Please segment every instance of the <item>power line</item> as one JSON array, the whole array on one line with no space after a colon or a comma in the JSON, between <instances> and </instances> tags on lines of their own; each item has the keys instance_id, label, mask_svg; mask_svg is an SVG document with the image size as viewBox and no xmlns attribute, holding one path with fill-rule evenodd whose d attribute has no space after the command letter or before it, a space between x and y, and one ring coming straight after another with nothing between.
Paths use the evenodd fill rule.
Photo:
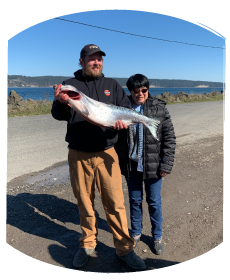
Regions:
<instances>
[{"instance_id":1,"label":"power line","mask_svg":"<svg viewBox=\"0 0 230 280\"><path fill-rule=\"evenodd\" d=\"M68 20L60 18L55 18L55 19L64 21L74 23L83 25L96 28L103 29L109 31L120 33L128 35L136 36L150 39L159 40L173 43L177 43L191 45L201 47L217 48L221 49L225 49L226 48L219 47L209 46L194 44L177 41L174 41L163 39L151 37L146 36L142 35L134 34L126 32L110 29L102 27L92 25L84 23Z\"/></svg>"}]
</instances>

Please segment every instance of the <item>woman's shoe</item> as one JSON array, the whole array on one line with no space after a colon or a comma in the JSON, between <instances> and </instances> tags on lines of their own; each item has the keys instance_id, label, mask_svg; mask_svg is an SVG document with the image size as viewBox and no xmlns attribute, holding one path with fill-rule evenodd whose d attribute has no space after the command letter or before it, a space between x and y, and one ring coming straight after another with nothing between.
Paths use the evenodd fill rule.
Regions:
<instances>
[{"instance_id":1,"label":"woman's shoe","mask_svg":"<svg viewBox=\"0 0 230 280\"><path fill-rule=\"evenodd\" d=\"M159 239L155 239L153 242L153 253L157 255L159 255L163 253L164 249L162 238L162 237Z\"/></svg>"}]
</instances>

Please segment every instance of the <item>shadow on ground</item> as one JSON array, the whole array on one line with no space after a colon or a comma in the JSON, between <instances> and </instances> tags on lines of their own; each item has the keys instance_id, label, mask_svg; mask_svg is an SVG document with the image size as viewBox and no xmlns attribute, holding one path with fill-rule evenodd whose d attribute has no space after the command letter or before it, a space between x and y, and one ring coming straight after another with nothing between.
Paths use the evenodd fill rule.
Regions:
<instances>
[{"instance_id":1,"label":"shadow on ground","mask_svg":"<svg viewBox=\"0 0 230 280\"><path fill-rule=\"evenodd\" d=\"M74 255L78 249L78 239L80 236L80 222L78 209L76 204L49 194L41 194L21 193L15 196L7 195L7 223L12 226L17 228L26 233L52 241L58 242L60 244L52 244L39 249L44 250L44 254L47 254L47 248L50 255L55 262L66 268L73 269L72 262ZM90 258L88 263L80 270L84 271L113 273L128 272L134 272L127 265L120 260L116 258L115 249L112 243L110 247L99 241L94 254ZM178 263L159 259L154 259L154 255L150 254L152 258L146 258L145 261L149 269L160 268L176 264ZM96 213L98 224L98 228L103 230L106 232L110 232L106 221L100 217L99 213L97 211ZM144 242L151 248L151 241L150 237L143 235L141 240ZM36 250L36 243L35 247L31 249L30 255L32 256L31 252ZM73 229L75 225L79 230L79 232ZM72 226L67 226L66 224L70 225L73 224Z\"/></svg>"}]
</instances>

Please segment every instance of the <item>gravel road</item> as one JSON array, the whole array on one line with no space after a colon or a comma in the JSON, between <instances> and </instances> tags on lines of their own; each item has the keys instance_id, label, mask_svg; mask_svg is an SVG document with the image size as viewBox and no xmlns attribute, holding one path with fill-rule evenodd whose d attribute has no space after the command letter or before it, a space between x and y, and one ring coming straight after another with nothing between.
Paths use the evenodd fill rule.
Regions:
<instances>
[{"instance_id":1,"label":"gravel road","mask_svg":"<svg viewBox=\"0 0 230 280\"><path fill-rule=\"evenodd\" d=\"M33 172L45 169L53 165L67 160L67 144L64 140L66 131L66 121L55 121L51 115L43 115L39 116L15 117L8 119L8 144L7 163L8 167L7 174L7 183L14 178ZM215 102L191 103L185 104L167 105L172 118L177 138L178 143L191 141L211 136L223 134L223 101L217 101Z\"/></svg>"},{"instance_id":2,"label":"gravel road","mask_svg":"<svg viewBox=\"0 0 230 280\"><path fill-rule=\"evenodd\" d=\"M49 268L49 277L57 277L63 272L62 279L68 275L72 277L87 276L80 274L68 274L75 271L72 265L73 258L78 248L78 242L81 232L78 208L68 178L68 166L66 165L67 145L63 140L66 128L66 123L53 120L50 115L29 117L10 118L8 124L8 172L7 195L7 241L9 254L3 257L12 267L12 271L21 272L22 277L29 276L47 279L47 275L43 265L52 264ZM151 229L147 204L143 198L143 231L141 239L135 251L145 262L149 271L153 271L155 277L158 269L176 265L200 256L213 249L216 250L223 241L223 101L172 105L168 106L176 132L177 144L174 167L172 173L164 178L162 186L163 234L163 240L165 249L162 255L157 256L153 254L152 249ZM101 272L97 275L108 277L108 273L116 273L133 272L127 265L116 259L112 236L108 228L105 215L98 192L96 190L95 207L99 230L97 247L89 261L79 272ZM177 279L206 279L208 275L222 278L224 269L227 264L222 254L212 254L212 258L208 266L198 260L195 266L191 266L186 270L170 270L169 277ZM122 176L123 188L129 228L130 228L128 190L125 180ZM69 268L63 271L59 268ZM6 271L9 276L11 271ZM33 269L29 270L32 265Z\"/></svg>"}]
</instances>

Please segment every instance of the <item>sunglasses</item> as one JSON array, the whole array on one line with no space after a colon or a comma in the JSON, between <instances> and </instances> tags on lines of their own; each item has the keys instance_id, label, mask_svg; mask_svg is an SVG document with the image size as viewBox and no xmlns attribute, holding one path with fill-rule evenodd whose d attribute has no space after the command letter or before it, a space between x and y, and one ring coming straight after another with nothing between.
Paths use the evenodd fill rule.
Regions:
<instances>
[{"instance_id":1,"label":"sunglasses","mask_svg":"<svg viewBox=\"0 0 230 280\"><path fill-rule=\"evenodd\" d=\"M147 89L142 89L138 90L133 90L135 94L138 94L140 92L145 93L149 90Z\"/></svg>"}]
</instances>

